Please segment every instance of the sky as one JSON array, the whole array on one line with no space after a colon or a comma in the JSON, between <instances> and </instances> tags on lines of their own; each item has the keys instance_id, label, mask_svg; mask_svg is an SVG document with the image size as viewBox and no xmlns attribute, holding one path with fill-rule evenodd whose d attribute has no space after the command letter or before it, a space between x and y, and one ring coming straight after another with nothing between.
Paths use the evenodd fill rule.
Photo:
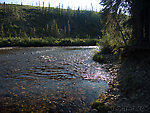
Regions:
<instances>
[{"instance_id":1,"label":"sky","mask_svg":"<svg viewBox=\"0 0 150 113\"><path fill-rule=\"evenodd\" d=\"M23 5L32 5L32 3L35 7L37 2L38 6L39 6L39 2L40 2L40 6L43 6L43 1L44 1L44 6L47 7L48 7L49 1L51 5L51 7L57 7L59 6L59 2L60 4L61 8L63 3L63 8L67 8L68 6L72 9L78 9L79 6L81 10L82 8L83 10L85 9L90 10L92 9L91 6L91 2L93 6L93 11L94 10L100 11L101 7L99 4L100 0L5 0L0 0L1 3L6 2L4 3L9 3L13 2L13 4L21 4L22 1Z\"/></svg>"}]
</instances>

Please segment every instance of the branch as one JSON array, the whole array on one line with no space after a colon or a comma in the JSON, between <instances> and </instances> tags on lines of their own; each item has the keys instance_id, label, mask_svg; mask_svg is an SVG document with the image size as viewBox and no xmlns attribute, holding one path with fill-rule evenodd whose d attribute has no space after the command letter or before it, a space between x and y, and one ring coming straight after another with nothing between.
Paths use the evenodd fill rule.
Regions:
<instances>
[{"instance_id":1,"label":"branch","mask_svg":"<svg viewBox=\"0 0 150 113\"><path fill-rule=\"evenodd\" d=\"M118 30L119 30L122 36L122 38L125 44L126 47L127 45L124 34L123 33L118 21L117 22L117 18L114 18L116 23L117 23Z\"/></svg>"}]
</instances>

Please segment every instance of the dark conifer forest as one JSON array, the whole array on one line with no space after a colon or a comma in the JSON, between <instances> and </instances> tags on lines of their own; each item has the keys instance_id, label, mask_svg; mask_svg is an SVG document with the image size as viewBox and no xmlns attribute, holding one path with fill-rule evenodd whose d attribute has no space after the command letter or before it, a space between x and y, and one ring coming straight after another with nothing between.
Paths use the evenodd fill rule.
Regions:
<instances>
[{"instance_id":1,"label":"dark conifer forest","mask_svg":"<svg viewBox=\"0 0 150 113\"><path fill-rule=\"evenodd\" d=\"M50 7L46 7L32 6L22 5L6 4L2 3L4 4L0 4L0 37L4 38L7 37L18 37L22 38L29 37L37 37L35 38L42 37L40 38L49 37L64 38L68 37L75 38L98 38L99 35L101 35L100 31L102 27L100 23L100 17L99 13L94 11L80 10L80 8L77 9L79 10L73 10L68 7L68 9L63 9L59 7L57 8Z\"/></svg>"}]
</instances>

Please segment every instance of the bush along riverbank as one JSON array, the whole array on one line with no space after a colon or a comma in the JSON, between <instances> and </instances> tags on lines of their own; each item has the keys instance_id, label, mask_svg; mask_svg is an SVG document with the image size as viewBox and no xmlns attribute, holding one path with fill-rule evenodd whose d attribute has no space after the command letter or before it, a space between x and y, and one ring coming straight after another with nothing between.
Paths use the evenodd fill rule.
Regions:
<instances>
[{"instance_id":1,"label":"bush along riverbank","mask_svg":"<svg viewBox=\"0 0 150 113\"><path fill-rule=\"evenodd\" d=\"M57 38L31 38L27 37L29 38L12 37L10 38L0 38L0 47L12 47L16 46L23 47L34 47L49 46L95 46L98 41L98 39L87 39L71 38L65 38L61 39Z\"/></svg>"},{"instance_id":2,"label":"bush along riverbank","mask_svg":"<svg viewBox=\"0 0 150 113\"><path fill-rule=\"evenodd\" d=\"M150 76L149 78L150 72L150 49L148 48L127 47L122 49L117 50L120 51L118 54L114 54L114 53L113 49L107 48L110 52L106 52L106 48L101 50L102 51L98 53L92 58L96 61L100 62L102 65L102 67L112 75L113 80L109 83L109 87L108 91L103 94L100 94L99 98L94 102L92 104L92 108L98 110L98 112L103 113L107 113L108 111L111 113L149 113L150 111L149 107L150 105L150 94L149 90L150 82Z\"/></svg>"}]
</instances>

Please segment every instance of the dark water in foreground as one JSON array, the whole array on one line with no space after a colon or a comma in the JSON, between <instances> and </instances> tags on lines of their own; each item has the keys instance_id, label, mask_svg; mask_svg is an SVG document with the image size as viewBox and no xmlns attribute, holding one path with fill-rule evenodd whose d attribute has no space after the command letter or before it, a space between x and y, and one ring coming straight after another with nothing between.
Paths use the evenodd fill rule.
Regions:
<instances>
[{"instance_id":1,"label":"dark water in foreground","mask_svg":"<svg viewBox=\"0 0 150 113\"><path fill-rule=\"evenodd\" d=\"M11 112L36 112L65 113L71 113L71 112L75 113L84 112L86 113L91 112L90 107L90 103L98 97L99 93L103 92L108 88L106 81L109 80L109 75L102 69L100 64L97 63L92 60L93 51L97 48L95 47L37 47L35 48L18 48L10 50L0 50L0 112L4 113Z\"/></svg>"}]
</instances>

